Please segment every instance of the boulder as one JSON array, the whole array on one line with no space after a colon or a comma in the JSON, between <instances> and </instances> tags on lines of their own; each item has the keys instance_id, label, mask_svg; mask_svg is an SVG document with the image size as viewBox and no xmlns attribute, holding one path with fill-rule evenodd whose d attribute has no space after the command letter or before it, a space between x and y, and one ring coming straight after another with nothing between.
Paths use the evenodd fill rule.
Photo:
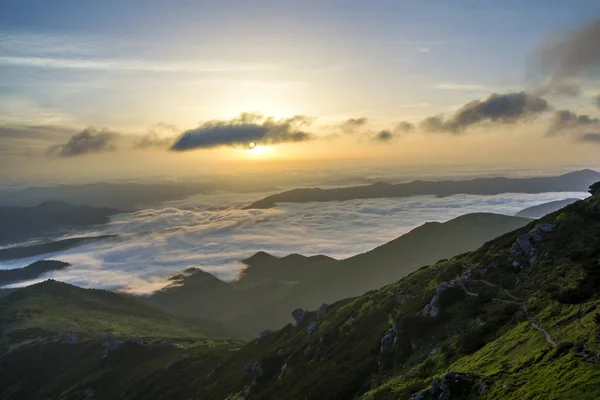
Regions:
<instances>
[{"instance_id":1,"label":"boulder","mask_svg":"<svg viewBox=\"0 0 600 400\"><path fill-rule=\"evenodd\" d=\"M529 255L532 249L531 241L531 237L532 238L530 234L523 234L518 237L516 242L519 248L523 254L528 255Z\"/></svg>"},{"instance_id":2,"label":"boulder","mask_svg":"<svg viewBox=\"0 0 600 400\"><path fill-rule=\"evenodd\" d=\"M328 308L328 304L324 303L323 303L317 312L317 318L321 318L326 312Z\"/></svg>"},{"instance_id":3,"label":"boulder","mask_svg":"<svg viewBox=\"0 0 600 400\"><path fill-rule=\"evenodd\" d=\"M556 225L557 224L544 223L546 224L540 224L538 227L539 230L544 233L549 233L553 231L555 229Z\"/></svg>"},{"instance_id":4,"label":"boulder","mask_svg":"<svg viewBox=\"0 0 600 400\"><path fill-rule=\"evenodd\" d=\"M313 322L310 323L307 329L308 336L309 335L311 335L317 328L317 323L313 321Z\"/></svg>"},{"instance_id":5,"label":"boulder","mask_svg":"<svg viewBox=\"0 0 600 400\"><path fill-rule=\"evenodd\" d=\"M249 373L253 372L255 364L253 363L247 363L244 367L244 371L248 373Z\"/></svg>"},{"instance_id":6,"label":"boulder","mask_svg":"<svg viewBox=\"0 0 600 400\"><path fill-rule=\"evenodd\" d=\"M259 335L259 338L263 338L267 336L272 333L272 331L268 329L264 329L266 330L262 330Z\"/></svg>"},{"instance_id":7,"label":"boulder","mask_svg":"<svg viewBox=\"0 0 600 400\"><path fill-rule=\"evenodd\" d=\"M297 325L301 323L305 314L305 310L299 308L294 310L293 309L292 315Z\"/></svg>"},{"instance_id":8,"label":"boulder","mask_svg":"<svg viewBox=\"0 0 600 400\"><path fill-rule=\"evenodd\" d=\"M386 332L381 340L380 345L380 352L381 354L385 353L393 346L395 338L395 336L392 330L391 330L386 331Z\"/></svg>"}]
</instances>

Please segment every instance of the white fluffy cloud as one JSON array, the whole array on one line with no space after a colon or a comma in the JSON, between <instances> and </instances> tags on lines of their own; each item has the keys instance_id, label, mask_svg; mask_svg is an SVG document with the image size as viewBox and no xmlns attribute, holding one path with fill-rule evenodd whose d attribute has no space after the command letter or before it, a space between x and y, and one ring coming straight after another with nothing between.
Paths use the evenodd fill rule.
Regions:
<instances>
[{"instance_id":1,"label":"white fluffy cloud","mask_svg":"<svg viewBox=\"0 0 600 400\"><path fill-rule=\"evenodd\" d=\"M82 286L115 289L138 294L149 293L164 286L168 276L189 267L199 267L224 280L234 279L242 267L239 261L261 250L280 256L292 253L308 255L324 254L339 258L345 258L371 249L395 238L428 221L445 221L467 213L478 212L492 212L512 215L524 208L545 202L575 197L584 198L587 193L547 193L534 195L510 194L491 196L456 195L444 198L425 196L402 198L357 200L342 202L286 204L268 210L249 210L231 209L216 211L201 209L179 209L170 204L164 208L143 210L135 213L119 215L99 231L87 233L120 234L118 239L86 245L46 257L63 260L74 264L70 269L53 273L47 276ZM0 269L21 267L34 259L2 263ZM204 208L216 199L207 195L204 199L194 196ZM239 199L229 198L232 203L239 204Z\"/></svg>"}]
</instances>

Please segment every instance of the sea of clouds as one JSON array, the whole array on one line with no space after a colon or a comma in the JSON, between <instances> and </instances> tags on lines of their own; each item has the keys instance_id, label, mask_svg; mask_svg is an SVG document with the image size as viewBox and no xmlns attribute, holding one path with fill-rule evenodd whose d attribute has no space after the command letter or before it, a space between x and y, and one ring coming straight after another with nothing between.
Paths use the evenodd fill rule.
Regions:
<instances>
[{"instance_id":1,"label":"sea of clouds","mask_svg":"<svg viewBox=\"0 0 600 400\"><path fill-rule=\"evenodd\" d=\"M428 221L446 221L467 213L486 212L513 215L524 208L551 201L587 197L588 193L574 192L535 194L504 194L491 196L459 195L442 198L427 196L399 198L355 200L340 202L281 204L275 208L263 210L242 210L238 207L262 196L226 194L200 195L164 204L160 207L115 216L109 224L76 235L118 234L119 238L96 242L57 253L44 255L45 259L58 259L71 263L73 267L63 271L53 272L40 279L19 284L30 284L50 277L84 287L115 289L136 294L148 294L166 285L168 277L189 267L198 267L224 280L234 280L243 267L240 261L261 250L280 256L295 253L307 255L324 254L337 258L345 258L371 249L389 241ZM20 268L40 258L36 257L0 263L0 268Z\"/></svg>"}]
</instances>

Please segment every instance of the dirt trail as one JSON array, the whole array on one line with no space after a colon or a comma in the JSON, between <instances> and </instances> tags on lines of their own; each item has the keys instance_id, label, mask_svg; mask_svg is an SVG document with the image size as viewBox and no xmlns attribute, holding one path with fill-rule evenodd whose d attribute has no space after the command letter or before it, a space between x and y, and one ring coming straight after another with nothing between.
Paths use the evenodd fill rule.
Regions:
<instances>
[{"instance_id":1,"label":"dirt trail","mask_svg":"<svg viewBox=\"0 0 600 400\"><path fill-rule=\"evenodd\" d=\"M500 289L510 298L514 300L514 301L497 298L493 298L494 300L501 301L507 303L516 304L520 306L524 313L528 321L533 328L541 332L544 336L546 341L552 348L556 348L557 344L552 338L548 331L543 328L537 323L534 320L531 316L527 308L526 304L524 300L514 295L507 290L501 287L500 286L484 280L473 280L473 282L479 282L484 284L488 286ZM474 293L469 291L468 291L464 285L462 285L463 288L468 295L478 295Z\"/></svg>"}]
</instances>

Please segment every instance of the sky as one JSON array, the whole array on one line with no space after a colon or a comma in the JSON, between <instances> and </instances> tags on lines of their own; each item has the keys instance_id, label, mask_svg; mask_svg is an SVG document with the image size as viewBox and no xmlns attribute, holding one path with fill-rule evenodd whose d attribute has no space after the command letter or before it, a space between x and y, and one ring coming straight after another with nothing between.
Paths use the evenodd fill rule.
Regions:
<instances>
[{"instance_id":1,"label":"sky","mask_svg":"<svg viewBox=\"0 0 600 400\"><path fill-rule=\"evenodd\" d=\"M600 4L596 1L385 1L186 1L130 1L4 0L0 5L0 180L88 179L101 180L154 175L184 176L229 172L378 164L405 166L432 165L507 165L515 163L549 165L596 165L600 138Z\"/></svg>"}]
</instances>

